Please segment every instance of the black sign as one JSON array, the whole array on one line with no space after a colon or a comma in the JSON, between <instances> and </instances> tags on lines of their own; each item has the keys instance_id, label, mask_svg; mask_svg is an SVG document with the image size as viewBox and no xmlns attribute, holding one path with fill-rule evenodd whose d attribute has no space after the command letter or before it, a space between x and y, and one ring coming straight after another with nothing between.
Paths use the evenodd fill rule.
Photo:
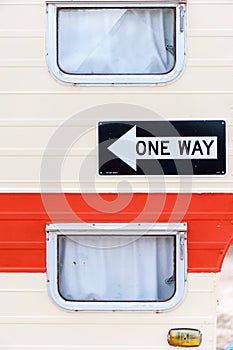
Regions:
<instances>
[{"instance_id":1,"label":"black sign","mask_svg":"<svg viewBox=\"0 0 233 350\"><path fill-rule=\"evenodd\" d=\"M125 122L99 122L98 129L99 157L99 175L140 175L224 175L226 172L226 150L225 121L220 120L204 121L147 121Z\"/></svg>"}]
</instances>

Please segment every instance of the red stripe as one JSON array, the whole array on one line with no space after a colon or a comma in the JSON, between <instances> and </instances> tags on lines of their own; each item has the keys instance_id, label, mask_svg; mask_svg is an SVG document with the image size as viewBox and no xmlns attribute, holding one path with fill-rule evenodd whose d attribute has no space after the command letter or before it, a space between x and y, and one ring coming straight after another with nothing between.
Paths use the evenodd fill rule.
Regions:
<instances>
[{"instance_id":1,"label":"red stripe","mask_svg":"<svg viewBox=\"0 0 233 350\"><path fill-rule=\"evenodd\" d=\"M45 227L47 223L64 222L174 222L188 222L188 266L189 272L216 272L220 270L223 259L230 244L233 240L233 194L135 194L131 195L125 194L84 194L53 194L41 196L40 194L0 194L0 272L46 272L46 254Z\"/></svg>"}]
</instances>

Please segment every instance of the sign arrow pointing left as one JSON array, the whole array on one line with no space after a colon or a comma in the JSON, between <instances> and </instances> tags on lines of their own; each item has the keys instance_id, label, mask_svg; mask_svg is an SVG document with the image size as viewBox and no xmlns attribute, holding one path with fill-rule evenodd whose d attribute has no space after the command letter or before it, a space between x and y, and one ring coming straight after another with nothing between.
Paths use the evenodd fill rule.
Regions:
<instances>
[{"instance_id":1,"label":"sign arrow pointing left","mask_svg":"<svg viewBox=\"0 0 233 350\"><path fill-rule=\"evenodd\" d=\"M137 158L135 145L136 143L136 125L135 125L127 132L111 145L108 148L111 152L119 158L136 171L137 169L136 156Z\"/></svg>"}]
</instances>

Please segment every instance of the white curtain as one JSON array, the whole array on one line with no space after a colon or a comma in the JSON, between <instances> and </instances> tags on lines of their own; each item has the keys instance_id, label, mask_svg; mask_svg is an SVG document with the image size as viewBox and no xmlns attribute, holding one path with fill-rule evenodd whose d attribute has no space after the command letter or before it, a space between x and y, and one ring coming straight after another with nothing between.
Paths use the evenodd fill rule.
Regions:
<instances>
[{"instance_id":1,"label":"white curtain","mask_svg":"<svg viewBox=\"0 0 233 350\"><path fill-rule=\"evenodd\" d=\"M157 9L121 9L117 8L109 9L85 9L78 8L74 9L60 9L58 13L58 64L63 71L70 74L162 74L171 70L174 65L174 9L165 8Z\"/></svg>"},{"instance_id":2,"label":"white curtain","mask_svg":"<svg viewBox=\"0 0 233 350\"><path fill-rule=\"evenodd\" d=\"M174 237L170 236L142 236L138 237L132 236L60 236L58 247L58 269L59 291L63 297L68 300L93 301L142 301L167 300L173 295L175 286L174 277L175 262L174 261Z\"/></svg>"}]
</instances>

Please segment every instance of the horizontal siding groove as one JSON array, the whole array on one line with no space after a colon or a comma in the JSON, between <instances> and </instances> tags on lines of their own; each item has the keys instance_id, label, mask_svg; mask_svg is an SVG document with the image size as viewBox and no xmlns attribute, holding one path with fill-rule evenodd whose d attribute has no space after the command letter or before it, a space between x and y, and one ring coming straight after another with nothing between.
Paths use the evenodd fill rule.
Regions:
<instances>
[{"instance_id":1,"label":"horizontal siding groove","mask_svg":"<svg viewBox=\"0 0 233 350\"><path fill-rule=\"evenodd\" d=\"M60 126L64 123L70 127L74 127L75 126L80 128L81 130L86 131L85 129L86 127L91 128L95 127L98 121L89 119L83 120L80 119L82 118L77 118L77 120L69 120L69 121L62 119L20 119L12 118L10 119L0 119L0 126L3 127L13 127L11 126L18 127L28 128L33 127L55 127Z\"/></svg>"},{"instance_id":2,"label":"horizontal siding groove","mask_svg":"<svg viewBox=\"0 0 233 350\"><path fill-rule=\"evenodd\" d=\"M34 267L30 266L31 267L25 266L18 266L20 267L12 266L8 267L1 267L0 272L1 273L7 273L11 272L20 273L38 273L46 272L46 268L43 266L38 267Z\"/></svg>"},{"instance_id":3,"label":"horizontal siding groove","mask_svg":"<svg viewBox=\"0 0 233 350\"><path fill-rule=\"evenodd\" d=\"M42 293L47 292L47 289L45 288L41 289L43 288L38 289L40 288L35 289L31 288L7 288L1 287L0 290L0 295L6 293ZM0 316L0 324L1 322L1 318L5 318L4 316ZM15 316L13 316L9 318L13 318ZM43 274L45 274L44 272Z\"/></svg>"},{"instance_id":4,"label":"horizontal siding groove","mask_svg":"<svg viewBox=\"0 0 233 350\"><path fill-rule=\"evenodd\" d=\"M141 315L138 319L134 317L122 320L122 315L119 320L111 315L105 317L100 319L97 317L92 316L92 320L86 320L82 317L79 319L71 315L62 317L64 316L59 315L59 317L53 316L34 316L36 317L28 316L24 316L20 317L14 316L0 316L0 324L19 324L44 324L52 326L58 324L69 325L74 324L89 325L107 325L111 324L118 325L129 325L136 324L140 325L143 319L143 324L153 325L158 323L155 320L148 317L144 317ZM169 323L178 324L183 321L183 317L173 316L171 321L171 315L163 315L160 319L159 324L166 326L169 318ZM211 316L208 318L203 316L197 317L191 315L188 323L192 324L196 323L198 318L200 318L200 322L208 322L212 324L214 322ZM199 293L206 292L210 293L210 290L202 290L200 289ZM189 317L187 315L186 322Z\"/></svg>"},{"instance_id":5,"label":"horizontal siding groove","mask_svg":"<svg viewBox=\"0 0 233 350\"><path fill-rule=\"evenodd\" d=\"M228 95L232 96L233 90L229 91L215 90L212 91L208 90L192 90L188 91L188 90L173 91L169 90L163 91L155 90L154 87L150 88L145 88L148 90L138 90L133 91L125 90L121 89L121 91L114 92L111 90L98 90L92 91L88 90L81 90L84 88L76 86L78 87L72 87L68 90L46 90L48 91L41 90L29 91L31 90L19 91L6 90L0 91L0 96L11 95L21 96L23 95L28 96L32 95L39 96L56 95L54 96L65 95L70 96L75 95L73 96L80 95L102 95L100 96L106 95L121 96L125 96L126 93L133 96L136 95L144 95L149 96L149 95L153 96L164 95L164 96L171 95L211 95L209 96L216 95Z\"/></svg>"},{"instance_id":6,"label":"horizontal siding groove","mask_svg":"<svg viewBox=\"0 0 233 350\"><path fill-rule=\"evenodd\" d=\"M43 221L48 219L49 214L45 213L32 212L26 213L20 213L4 212L0 214L0 221L5 221L10 219L12 222L16 222L20 220L24 222L36 220ZM207 222L213 222L218 223L220 219L215 219L218 214L221 218L221 222L227 221L232 218L232 211L229 210L229 212L219 212L215 211L209 214ZM200 212L191 212L193 213L187 214L188 220L192 220L194 222L199 222L200 219L206 219L206 213ZM103 217L103 213L100 211L96 213L93 219L93 213L89 213L84 211L80 214L81 218L83 216L88 217L89 222L95 222L101 217ZM206 245L202 241L199 243L194 243L190 242L194 249L195 249L203 244L204 244L204 248L202 249L209 248L208 244L210 244L211 249L218 249L220 246L220 242L218 245L215 241L214 245L211 245L211 243L206 243ZM56 211L54 210L51 214L52 217L61 217L64 219L70 218L70 211ZM152 217L162 213L159 211L154 211L149 211L145 214L143 214L143 218L147 218L148 220ZM32 244L28 244L28 247L34 246L38 249L44 249L44 242L36 242ZM124 216L125 219L130 218L137 215L137 212L131 211L129 213L125 213ZM14 246L14 243L8 242L5 245L4 242L0 242L0 248L3 247L3 249L9 245L10 247L11 243ZM176 211L176 215L184 215L184 211ZM169 211L163 211L163 215L169 215ZM22 246L20 249L25 247L23 246L28 243L23 241ZM112 213L105 213L106 217ZM13 213L16 218L12 219L12 217ZM85 200L85 195L86 194L82 193L84 197ZM15 244L16 246L22 242ZM198 216L198 218L195 217Z\"/></svg>"},{"instance_id":7,"label":"horizontal siding groove","mask_svg":"<svg viewBox=\"0 0 233 350\"><path fill-rule=\"evenodd\" d=\"M190 249L201 250L221 250L225 243L224 240L222 243L221 241L215 242L201 241L199 242L189 242L189 247ZM215 215L225 215L222 213L223 214L217 213L215 213ZM198 215L198 213L194 214L197 215ZM200 216L202 216L201 214L200 212Z\"/></svg>"},{"instance_id":8,"label":"horizontal siding groove","mask_svg":"<svg viewBox=\"0 0 233 350\"><path fill-rule=\"evenodd\" d=\"M0 127L11 127L9 128L16 127L30 128L33 127L44 127L42 128L53 127L62 126L63 123L69 126L70 127L79 127L79 130L83 130L85 132L87 127L93 129L95 128L97 124L97 120L88 119L82 120L81 118L77 118L77 120L69 120L69 121L62 119L28 119L12 118L10 119L0 119ZM227 119L227 123L228 127L233 127L233 121ZM172 118L169 120L184 120L184 118ZM203 120L203 118L190 118L191 121L193 119L198 120ZM218 120L222 118L211 118ZM233 111L233 106L229 108ZM223 118L221 119L225 119L227 118Z\"/></svg>"},{"instance_id":9,"label":"horizontal siding groove","mask_svg":"<svg viewBox=\"0 0 233 350\"><path fill-rule=\"evenodd\" d=\"M41 59L0 59L0 68L7 67L17 68L18 67L45 67L46 65L46 64L45 60Z\"/></svg>"},{"instance_id":10,"label":"horizontal siding groove","mask_svg":"<svg viewBox=\"0 0 233 350\"><path fill-rule=\"evenodd\" d=\"M215 67L222 67L220 68L229 67L233 67L233 59L191 59L193 58L189 59L188 58L186 66L193 67L208 67L206 68Z\"/></svg>"},{"instance_id":11,"label":"horizontal siding groove","mask_svg":"<svg viewBox=\"0 0 233 350\"><path fill-rule=\"evenodd\" d=\"M26 349L35 350L44 350L55 349L68 350L72 349L77 350L138 350L167 350L167 346L163 346L159 345L158 347L155 345L121 345L100 345L102 346L94 345L82 345L84 344L78 345L59 345L61 344L53 345L49 344L39 345L34 345L34 341L32 345L10 345L6 346L6 345L1 346L0 344L0 349L6 349L15 350L13 349L22 350ZM55 335L54 343L56 343L56 337ZM204 348L207 350L211 350L211 348ZM213 324L213 322L209 323L208 321L208 324ZM39 337L43 336L40 333ZM206 318L203 318L203 323L205 319ZM165 341L166 339L166 333L165 335Z\"/></svg>"},{"instance_id":12,"label":"horizontal siding groove","mask_svg":"<svg viewBox=\"0 0 233 350\"><path fill-rule=\"evenodd\" d=\"M207 188L207 182L203 181L207 179L208 183L218 183L218 187L220 187L220 182L224 177L224 184L232 184L232 178L226 179L224 175L211 175L211 178L208 174L207 176L203 175L204 176L184 176L184 180L183 187L185 185L190 186L192 183L204 185L202 187ZM173 182L176 185L182 184L182 177L174 175L174 178L169 178L169 176L164 176L162 180L158 177L154 176L146 176L136 177L133 179L133 183L143 186L144 192L148 192L145 189L145 184L144 182L148 183L148 178L150 181L150 183L154 183L158 186L164 184L164 177L170 186ZM99 175L95 180L94 176L90 181L86 180L82 182L83 187L84 185L93 184L94 180L96 185L99 184L108 186L108 188L103 188L103 191L108 190L111 194L112 183L121 182L123 177L115 176L110 177L106 176L99 177ZM39 184L47 185L52 184L57 184L54 180L49 180L43 181L26 179L17 181L13 180L1 179L0 184L32 184L41 185ZM68 185L72 185L77 184L74 179L69 180L64 179L62 182L61 187ZM132 181L132 177L123 176L126 179ZM94 192L93 191L93 186L90 187L90 193ZM15 192L23 192L20 188ZM221 189L217 189L219 193L223 193ZM201 193L210 192L207 190ZM7 192L7 188L6 188L4 192ZM189 186L189 191L189 193L191 189ZM188 183L188 178L190 180ZM160 187L163 189L165 187ZM75 187L73 190L75 191ZM177 187L176 190L177 193Z\"/></svg>"},{"instance_id":13,"label":"horizontal siding groove","mask_svg":"<svg viewBox=\"0 0 233 350\"><path fill-rule=\"evenodd\" d=\"M23 345L25 346L11 345L7 346L3 345L2 347L0 344L0 349L7 350L7 349L14 350L14 349L19 350L46 350L54 349L63 350L73 350L71 349L78 350L129 350L160 350L167 350L167 346L155 345L151 346L147 346L143 345L143 347L141 346L132 346L124 345L122 348L122 345L118 346L92 346L74 345L76 346L68 345L48 345L46 344L45 346L33 345ZM205 350L212 350L212 348L210 347L205 347Z\"/></svg>"},{"instance_id":14,"label":"horizontal siding groove","mask_svg":"<svg viewBox=\"0 0 233 350\"><path fill-rule=\"evenodd\" d=\"M201 28L197 29L189 29L187 33L187 36L190 37L203 37L201 38L208 37L220 38L227 37L232 37L233 35L233 29L204 29Z\"/></svg>"},{"instance_id":15,"label":"horizontal siding groove","mask_svg":"<svg viewBox=\"0 0 233 350\"><path fill-rule=\"evenodd\" d=\"M24 346L16 345L11 345L7 346L5 345L1 346L0 344L0 349L7 350L7 349L14 350L14 349L19 350L23 350L27 349L32 350L48 350L52 349L65 350L73 350L71 349L78 350L108 350L120 350L124 349L135 350L139 349L140 350L157 350L155 349L162 350L167 350L167 346L163 347L162 348L160 344L158 347L153 345L154 346L143 346L129 346L122 348L122 346L86 346L80 345L82 346L74 345L75 346L69 345L48 345L46 344L45 346L35 345L22 345ZM207 347L206 350L208 350Z\"/></svg>"},{"instance_id":16,"label":"horizontal siding groove","mask_svg":"<svg viewBox=\"0 0 233 350\"><path fill-rule=\"evenodd\" d=\"M113 185L118 185L115 183L119 183L123 180L120 178L112 177L111 181L106 179L102 179L98 181L99 178L88 181L83 181L81 187L79 182L74 180L64 180L61 184L57 184L53 182L37 181L32 181L32 182L25 180L26 181L13 182L1 181L1 184L29 184L31 183L37 186L37 192L38 188L48 193L50 189L53 193L58 188L58 192L65 189L69 192L81 192L85 190L88 193L93 193L94 190L93 181L95 181L95 185L104 186L99 189L98 192L109 193L114 192L131 193L128 189L124 190L120 190L113 187ZM224 178L224 187L220 184L222 177L217 176L213 179L210 179L209 176L202 176L202 179L189 177L192 178L188 184L186 180L182 185L182 179L178 176L174 179L170 179L166 178L166 183L169 189L166 193L173 192L177 193L177 190L185 191L185 193L190 193L190 189L194 193L202 194L203 193L213 192L224 193L224 188L225 186L225 192L230 189L232 193L232 186L233 182L232 178L228 179ZM148 183L150 180L150 183L156 185L155 188L150 189L153 194L153 191L160 193L164 185L164 181L159 181L155 179L151 178L148 180L149 177L145 177L140 179L134 179L132 186L134 190L138 190L143 193L145 193L145 186L149 187ZM207 181L212 186L217 184L217 188L210 189L207 185ZM200 185L199 190L191 187L192 184L196 186ZM23 192L21 188L17 188L16 192ZM1 192L7 192L7 188L6 191L1 188ZM30 193L31 188L27 189ZM129 178L125 177L128 182ZM179 189L179 184L182 189ZM43 185L42 189L40 187ZM156 188L160 186L161 188Z\"/></svg>"},{"instance_id":17,"label":"horizontal siding groove","mask_svg":"<svg viewBox=\"0 0 233 350\"><path fill-rule=\"evenodd\" d=\"M104 194L129 193L128 189L124 190L119 190L115 184L116 178L113 187L113 182L111 183L103 182L99 183L95 182L95 190L93 186L93 182L88 182L82 183L81 187L78 182L72 181L68 182L64 180L60 186L52 184L33 181L28 180L28 181L9 182L5 181L0 183L0 191L2 194L11 193L21 194L22 193L26 194L41 193L41 189L45 193L55 193L80 194L78 193L87 194L92 194L94 190ZM195 188L193 188L192 193L196 194L200 194L211 193L216 194L220 192L224 194L232 193L232 186L233 180L226 181L224 178L224 186L219 184L220 178L214 182L208 182L209 186L203 181L199 183L193 180L192 184L185 187L183 185L181 194L185 194L190 193L191 185ZM135 180L132 186L133 191L141 194L145 193L145 182L139 182ZM161 189L164 184L164 182L159 183L155 182L155 187L149 192L152 194L157 194L161 193ZM169 186L167 193L173 194L177 193L177 183L171 183L167 182L167 186ZM151 186L153 183L151 180ZM213 188L214 185L217 188ZM43 183L43 188L41 188ZM157 187L161 186L161 188ZM101 186L98 188L96 187Z\"/></svg>"},{"instance_id":18,"label":"horizontal siding groove","mask_svg":"<svg viewBox=\"0 0 233 350\"><path fill-rule=\"evenodd\" d=\"M20 242L15 241L13 242L9 241L3 242L5 241L0 241L0 250L29 250L43 250L45 246L45 243L36 241L37 242L22 241L18 241Z\"/></svg>"},{"instance_id":19,"label":"horizontal siding groove","mask_svg":"<svg viewBox=\"0 0 233 350\"><path fill-rule=\"evenodd\" d=\"M25 148L19 149L21 148L9 149L1 149L0 147L0 156L3 157L42 157L43 155L47 157L63 157L65 156L66 158L73 157L82 157L84 156L93 157L95 156L88 153L93 151L93 149L91 148L73 148L67 153L67 149L46 149L46 147L44 148L31 148L29 149ZM44 152L46 152L46 155L44 155Z\"/></svg>"},{"instance_id":20,"label":"horizontal siding groove","mask_svg":"<svg viewBox=\"0 0 233 350\"><path fill-rule=\"evenodd\" d=\"M15 30L2 30L1 28L0 33L0 38L44 38L45 36L45 32L41 30L25 30L21 29ZM0 6L0 11L1 9L1 4Z\"/></svg>"},{"instance_id":21,"label":"horizontal siding groove","mask_svg":"<svg viewBox=\"0 0 233 350\"><path fill-rule=\"evenodd\" d=\"M12 217L12 221L18 221L20 217L22 222L27 221L33 221L32 215L36 220L44 219L48 218L48 213L41 211L17 211L17 213L14 211L0 211L0 220L5 222L4 216L8 222L10 216ZM215 210L211 212L208 212L208 220L214 221L218 222L219 219L215 219L217 215L221 216L221 221L228 221L229 215L233 215L233 209L229 208L228 210L222 211ZM22 244L37 245L44 248L44 241L28 241L22 240L24 241L14 241L15 245ZM192 220L197 220L198 222L199 217L206 217L206 213L202 211L193 211L188 214L189 218L194 217ZM51 214L57 215L62 217L64 215L69 214L70 207L67 211L56 210L54 209ZM146 215L151 215L162 212L161 210L147 210ZM124 216L130 216L138 214L136 211L132 210L129 212L124 213ZM3 245L11 244L11 241L0 241L0 246ZM90 216L94 214L84 210L81 214L85 216L90 214ZM94 215L103 215L103 211L98 211ZM85 193L80 194L83 198L85 203ZM42 193L40 197L46 197L46 193ZM164 209L165 214L169 213L169 211ZM182 212L176 211L176 213L181 214ZM64 195L64 193L61 193L62 197ZM106 215L110 214L107 211ZM88 203L88 196L87 198L87 205ZM179 195L182 196L182 194Z\"/></svg>"},{"instance_id":22,"label":"horizontal siding groove","mask_svg":"<svg viewBox=\"0 0 233 350\"><path fill-rule=\"evenodd\" d=\"M3 5L28 5L39 5L43 6L43 4L44 4L42 0L22 0L24 1L8 0L10 1L3 0L2 2L1 0L0 6ZM207 5L205 4L212 5L210 4L216 5L214 4L219 5L219 0L188 0L188 4L193 6L194 5ZM232 5L232 0L222 0L221 3L221 5ZM57 2L64 2L64 0L57 0Z\"/></svg>"},{"instance_id":23,"label":"horizontal siding groove","mask_svg":"<svg viewBox=\"0 0 233 350\"><path fill-rule=\"evenodd\" d=\"M188 4L193 6L194 5L219 5L219 0L188 0ZM224 5L232 5L232 0L222 0L221 2L221 6Z\"/></svg>"},{"instance_id":24,"label":"horizontal siding groove","mask_svg":"<svg viewBox=\"0 0 233 350\"><path fill-rule=\"evenodd\" d=\"M154 345L148 346L143 345L143 348L142 346L132 345L134 346L124 345L122 348L122 345L117 346L113 346L109 345L105 346L104 345L98 346L72 345L47 345L47 344L42 346L38 345L22 345L24 346L13 345L5 346L7 345L0 346L0 349L7 350L7 349L14 350L14 349L19 350L23 350L27 349L32 350L48 350L52 349L65 350L73 350L71 349L78 350L127 350L158 350L167 350L167 346L163 346L159 345L159 346ZM211 350L211 348L206 348L206 350Z\"/></svg>"},{"instance_id":25,"label":"horizontal siding groove","mask_svg":"<svg viewBox=\"0 0 233 350\"><path fill-rule=\"evenodd\" d=\"M32 68L30 67L38 68L47 67L45 59L0 59L0 68L8 67L15 68L25 67ZM233 60L231 59L195 59L189 58L187 62L186 66L193 67L205 67L209 68L214 67L219 67L223 68L228 67L233 67Z\"/></svg>"},{"instance_id":26,"label":"horizontal siding groove","mask_svg":"<svg viewBox=\"0 0 233 350\"><path fill-rule=\"evenodd\" d=\"M0 7L3 6L26 6L24 5L29 6L33 6L37 5L44 6L44 2L40 0L36 0L20 1L9 0L7 1L1 1L0 6Z\"/></svg>"}]
</instances>

